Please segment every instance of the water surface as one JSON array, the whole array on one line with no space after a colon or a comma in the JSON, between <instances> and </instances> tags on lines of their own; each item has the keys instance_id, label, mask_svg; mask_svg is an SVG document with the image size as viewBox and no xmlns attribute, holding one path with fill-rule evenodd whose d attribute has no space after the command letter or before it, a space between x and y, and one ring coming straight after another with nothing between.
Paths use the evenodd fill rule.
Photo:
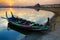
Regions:
<instances>
[{"instance_id":1,"label":"water surface","mask_svg":"<svg viewBox=\"0 0 60 40\"><path fill-rule=\"evenodd\" d=\"M10 8L0 8L0 35L0 40L24 40L24 37L25 39L27 35L25 35L21 33L11 29L12 30L7 30L8 26L8 21L5 19L2 19L1 17L5 17L6 19L5 15L6 10L8 14L8 17L11 17L11 12L10 14L11 10L16 17L17 17L17 16L27 20L37 22L35 23L45 24L43 23L47 22L47 18L49 17L51 19L53 17L54 13L47 11L41 10L38 12L33 9L23 9L19 8L21 9L14 8L16 9ZM30 37L31 38L32 37L34 38L30 40L32 40L37 37L37 38L41 36L41 34L36 34L33 33L28 35L29 37L26 39L28 40L29 38ZM31 35L33 36L30 36ZM35 35L37 36L34 36Z\"/></svg>"}]
</instances>

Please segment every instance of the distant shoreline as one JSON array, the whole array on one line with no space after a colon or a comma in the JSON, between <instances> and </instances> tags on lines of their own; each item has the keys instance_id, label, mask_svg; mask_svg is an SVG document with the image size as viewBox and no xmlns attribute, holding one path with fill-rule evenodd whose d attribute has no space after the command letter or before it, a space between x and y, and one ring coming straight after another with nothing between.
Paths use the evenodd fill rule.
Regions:
<instances>
[{"instance_id":1,"label":"distant shoreline","mask_svg":"<svg viewBox=\"0 0 60 40\"><path fill-rule=\"evenodd\" d=\"M33 8L36 7L34 8L41 7L60 7L60 4L51 4L43 5L37 4L34 6L10 6L0 5L0 8Z\"/></svg>"}]
</instances>

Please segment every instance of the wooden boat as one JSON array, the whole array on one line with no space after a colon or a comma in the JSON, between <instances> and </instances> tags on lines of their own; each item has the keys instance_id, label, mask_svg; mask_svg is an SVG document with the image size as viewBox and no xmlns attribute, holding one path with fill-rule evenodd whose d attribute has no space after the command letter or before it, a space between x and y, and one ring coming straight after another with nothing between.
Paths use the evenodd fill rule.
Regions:
<instances>
[{"instance_id":1,"label":"wooden boat","mask_svg":"<svg viewBox=\"0 0 60 40\"><path fill-rule=\"evenodd\" d=\"M48 20L45 25L39 24L38 24L34 22L29 21L22 18L14 17L13 13L11 12L12 17L8 18L7 11L6 13L6 18L10 24L13 24L11 25L15 28L19 27L17 28L22 29L30 31L42 31L49 30L51 26L50 25L50 21L48 17L47 20Z\"/></svg>"},{"instance_id":2,"label":"wooden boat","mask_svg":"<svg viewBox=\"0 0 60 40\"><path fill-rule=\"evenodd\" d=\"M45 25L37 24L34 22L29 21L21 18L14 17L14 16L11 11L12 17L8 18L7 13L6 11L6 18L10 24L11 22L12 25L16 25L14 26L27 30L39 31L44 30L49 30L50 26L49 18L46 19L48 20L47 23Z\"/></svg>"}]
</instances>

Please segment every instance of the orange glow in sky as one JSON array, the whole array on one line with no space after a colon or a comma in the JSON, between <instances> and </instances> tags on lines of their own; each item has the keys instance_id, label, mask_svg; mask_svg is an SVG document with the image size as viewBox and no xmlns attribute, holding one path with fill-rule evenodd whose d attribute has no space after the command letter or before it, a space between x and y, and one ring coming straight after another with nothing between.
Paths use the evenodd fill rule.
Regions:
<instances>
[{"instance_id":1,"label":"orange glow in sky","mask_svg":"<svg viewBox=\"0 0 60 40\"><path fill-rule=\"evenodd\" d=\"M45 4L60 4L60 0L0 0L0 4L8 5L12 6L10 5L34 5L38 3L42 5Z\"/></svg>"},{"instance_id":2,"label":"orange glow in sky","mask_svg":"<svg viewBox=\"0 0 60 40\"><path fill-rule=\"evenodd\" d=\"M14 4L14 0L0 0L0 3L4 5L4 4L7 5L12 6Z\"/></svg>"}]
</instances>

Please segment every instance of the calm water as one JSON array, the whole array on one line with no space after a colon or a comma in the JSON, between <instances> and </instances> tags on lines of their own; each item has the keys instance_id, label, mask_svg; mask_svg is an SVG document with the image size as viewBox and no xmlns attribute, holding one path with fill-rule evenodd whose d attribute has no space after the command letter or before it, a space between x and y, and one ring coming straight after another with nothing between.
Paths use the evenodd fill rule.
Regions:
<instances>
[{"instance_id":1,"label":"calm water","mask_svg":"<svg viewBox=\"0 0 60 40\"><path fill-rule=\"evenodd\" d=\"M46 18L46 17L50 17L51 19L52 15L54 15L54 14L52 14L50 11L49 13L51 13L51 14L47 14L46 15L44 13L48 13L44 11L44 13L43 13L43 11L40 12L40 11L38 12L33 9L12 9L12 8L0 8L0 40L25 40L26 37L29 36L27 39L27 40L29 40L29 38L32 40L34 39L34 40L36 40L36 38L41 37L41 34L35 34L35 33L32 33L28 35L25 35L21 33L11 29L11 30L7 30L8 27L8 21L6 19L2 19L1 17L5 17L5 12L7 11L8 12L8 17L11 17L10 11L12 11L14 15L18 16L18 17L21 17L31 21L34 21L34 22L36 21L37 23L38 21L35 20L38 18L38 20L40 20L39 17L43 17L44 18L44 17ZM43 20L44 22L47 22ZM41 15L40 13L42 13ZM32 35L31 37L30 35ZM39 15L37 16L37 15ZM33 18L35 18L33 19ZM48 16L47 15L48 15ZM46 19L45 19L46 20ZM33 38L33 39L32 38ZM34 38L35 38L35 39Z\"/></svg>"}]
</instances>

